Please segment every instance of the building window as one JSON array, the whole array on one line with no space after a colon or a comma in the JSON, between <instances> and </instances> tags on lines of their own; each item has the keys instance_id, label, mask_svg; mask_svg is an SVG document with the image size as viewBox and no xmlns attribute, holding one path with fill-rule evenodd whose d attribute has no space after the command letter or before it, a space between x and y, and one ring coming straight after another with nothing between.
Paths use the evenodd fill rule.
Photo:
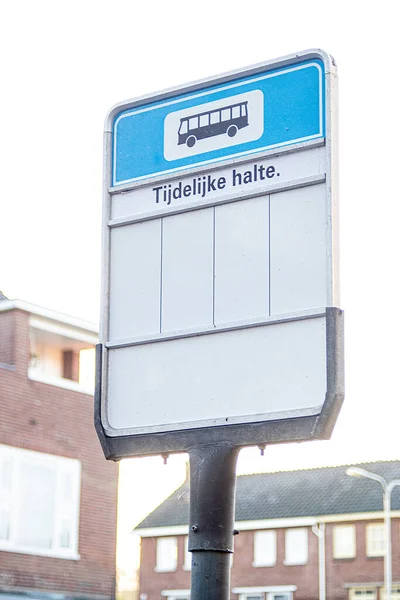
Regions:
<instances>
[{"instance_id":1,"label":"building window","mask_svg":"<svg viewBox=\"0 0 400 600\"><path fill-rule=\"evenodd\" d=\"M289 585L291 586L260 586L241 588L233 588L232 592L238 595L237 600L292 600L294 591L296 590L296 586Z\"/></svg>"},{"instance_id":2,"label":"building window","mask_svg":"<svg viewBox=\"0 0 400 600\"><path fill-rule=\"evenodd\" d=\"M185 536L184 545L184 560L183 569L187 571L191 570L191 566L192 556L191 552L189 552L189 540L188 536Z\"/></svg>"},{"instance_id":3,"label":"building window","mask_svg":"<svg viewBox=\"0 0 400 600\"><path fill-rule=\"evenodd\" d=\"M0 550L72 559L78 559L78 533L81 461L0 445Z\"/></svg>"},{"instance_id":4,"label":"building window","mask_svg":"<svg viewBox=\"0 0 400 600\"><path fill-rule=\"evenodd\" d=\"M284 563L287 565L303 565L307 563L308 559L308 528L296 528L286 530L285 535L285 559Z\"/></svg>"},{"instance_id":5,"label":"building window","mask_svg":"<svg viewBox=\"0 0 400 600\"><path fill-rule=\"evenodd\" d=\"M351 524L347 525L339 525L333 527L333 558L338 559L343 559L354 558L356 555L356 533L355 526Z\"/></svg>"},{"instance_id":6,"label":"building window","mask_svg":"<svg viewBox=\"0 0 400 600\"><path fill-rule=\"evenodd\" d=\"M350 588L349 593L349 600L377 600L377 588Z\"/></svg>"},{"instance_id":7,"label":"building window","mask_svg":"<svg viewBox=\"0 0 400 600\"><path fill-rule=\"evenodd\" d=\"M265 531L256 531L254 534L254 554L253 567L259 567L274 566L276 563L276 530L267 530Z\"/></svg>"},{"instance_id":8,"label":"building window","mask_svg":"<svg viewBox=\"0 0 400 600\"><path fill-rule=\"evenodd\" d=\"M175 537L161 537L157 539L156 554L156 571L161 572L166 572L175 571L177 567L177 559L178 555L177 538Z\"/></svg>"},{"instance_id":9,"label":"building window","mask_svg":"<svg viewBox=\"0 0 400 600\"><path fill-rule=\"evenodd\" d=\"M385 538L384 523L375 523L371 524L366 524L366 555L369 557L381 557L385 555Z\"/></svg>"},{"instance_id":10,"label":"building window","mask_svg":"<svg viewBox=\"0 0 400 600\"><path fill-rule=\"evenodd\" d=\"M167 600L190 600L190 590L185 589L187 590L165 590L161 591L161 596Z\"/></svg>"},{"instance_id":11,"label":"building window","mask_svg":"<svg viewBox=\"0 0 400 600\"><path fill-rule=\"evenodd\" d=\"M400 587L393 586L392 589L391 600L400 600ZM385 588L380 588L380 594L379 592L380 600L386 600L386 592Z\"/></svg>"},{"instance_id":12,"label":"building window","mask_svg":"<svg viewBox=\"0 0 400 600\"><path fill-rule=\"evenodd\" d=\"M93 394L94 387L95 355L92 340L95 344L96 337L90 335L86 336L70 330L67 326L55 326L37 318L30 318L30 365L28 371L28 379L88 394ZM72 336L76 335L77 339Z\"/></svg>"}]
</instances>

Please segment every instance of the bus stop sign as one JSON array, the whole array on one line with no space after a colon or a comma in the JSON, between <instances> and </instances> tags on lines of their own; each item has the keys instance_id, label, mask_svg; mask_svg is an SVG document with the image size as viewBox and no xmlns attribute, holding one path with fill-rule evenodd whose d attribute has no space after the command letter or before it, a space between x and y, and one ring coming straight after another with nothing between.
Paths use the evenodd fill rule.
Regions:
<instances>
[{"instance_id":1,"label":"bus stop sign","mask_svg":"<svg viewBox=\"0 0 400 600\"><path fill-rule=\"evenodd\" d=\"M343 399L343 315L340 309L338 284L336 126L336 71L332 59L322 51L309 51L119 104L107 115L104 141L104 185L102 317L96 379L96 427L107 458L183 451L200 442L227 441L240 446L329 437Z\"/></svg>"}]
</instances>

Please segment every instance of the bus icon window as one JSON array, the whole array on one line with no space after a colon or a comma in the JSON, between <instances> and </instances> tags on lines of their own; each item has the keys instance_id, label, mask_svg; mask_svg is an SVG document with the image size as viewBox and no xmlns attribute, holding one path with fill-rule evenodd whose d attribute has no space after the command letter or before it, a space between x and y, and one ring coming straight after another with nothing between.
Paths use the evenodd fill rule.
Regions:
<instances>
[{"instance_id":1,"label":"bus icon window","mask_svg":"<svg viewBox=\"0 0 400 600\"><path fill-rule=\"evenodd\" d=\"M185 144L190 148L194 146L197 140L208 138L219 135L226 134L231 138L235 136L239 129L241 129L249 125L248 118L248 102L244 101L216 109L181 118L178 133L178 145Z\"/></svg>"}]
</instances>

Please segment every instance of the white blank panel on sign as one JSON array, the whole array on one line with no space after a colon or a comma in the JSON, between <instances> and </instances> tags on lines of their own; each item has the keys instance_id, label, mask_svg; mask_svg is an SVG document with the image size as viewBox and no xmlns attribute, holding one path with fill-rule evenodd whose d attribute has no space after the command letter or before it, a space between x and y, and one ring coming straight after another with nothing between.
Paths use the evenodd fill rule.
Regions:
<instances>
[{"instance_id":1,"label":"white blank panel on sign","mask_svg":"<svg viewBox=\"0 0 400 600\"><path fill-rule=\"evenodd\" d=\"M221 206L215 208L215 324L264 316L269 316L269 217L268 196L258 198L237 202Z\"/></svg>"},{"instance_id":2,"label":"white blank panel on sign","mask_svg":"<svg viewBox=\"0 0 400 600\"><path fill-rule=\"evenodd\" d=\"M115 340L156 333L160 331L160 288L161 266L161 219L117 228L111 230L111 263L110 294L110 339Z\"/></svg>"},{"instance_id":3,"label":"white blank panel on sign","mask_svg":"<svg viewBox=\"0 0 400 600\"><path fill-rule=\"evenodd\" d=\"M168 217L163 219L162 243L162 332L202 326L211 326L213 322L213 208Z\"/></svg>"},{"instance_id":4,"label":"white blank panel on sign","mask_svg":"<svg viewBox=\"0 0 400 600\"><path fill-rule=\"evenodd\" d=\"M325 185L316 185L270 195L270 222L271 238L270 242L271 262L270 278L271 282L271 315L294 312L312 308L325 307L327 303L327 292L326 215Z\"/></svg>"},{"instance_id":5,"label":"white blank panel on sign","mask_svg":"<svg viewBox=\"0 0 400 600\"><path fill-rule=\"evenodd\" d=\"M107 411L110 427L117 429L133 428L139 433L180 429L190 426L196 427L257 421L276 418L284 414L288 417L318 413L325 398L326 388L326 317L315 318L192 337L109 350L108 406Z\"/></svg>"}]
</instances>

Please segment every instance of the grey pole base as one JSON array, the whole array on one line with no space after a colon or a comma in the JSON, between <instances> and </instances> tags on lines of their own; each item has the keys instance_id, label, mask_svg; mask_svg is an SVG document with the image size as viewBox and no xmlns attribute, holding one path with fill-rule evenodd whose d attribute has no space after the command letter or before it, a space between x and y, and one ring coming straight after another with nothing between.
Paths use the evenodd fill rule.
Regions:
<instances>
[{"instance_id":1,"label":"grey pole base","mask_svg":"<svg viewBox=\"0 0 400 600\"><path fill-rule=\"evenodd\" d=\"M192 555L191 600L230 600L230 556L233 552L234 520L237 458L240 448L231 444L223 442L193 447L189 449L190 465L190 505L189 548Z\"/></svg>"},{"instance_id":2,"label":"grey pole base","mask_svg":"<svg viewBox=\"0 0 400 600\"><path fill-rule=\"evenodd\" d=\"M192 551L192 572L191 595L191 600L228 600L230 597L230 574L231 554L226 552L210 551Z\"/></svg>"}]
</instances>

